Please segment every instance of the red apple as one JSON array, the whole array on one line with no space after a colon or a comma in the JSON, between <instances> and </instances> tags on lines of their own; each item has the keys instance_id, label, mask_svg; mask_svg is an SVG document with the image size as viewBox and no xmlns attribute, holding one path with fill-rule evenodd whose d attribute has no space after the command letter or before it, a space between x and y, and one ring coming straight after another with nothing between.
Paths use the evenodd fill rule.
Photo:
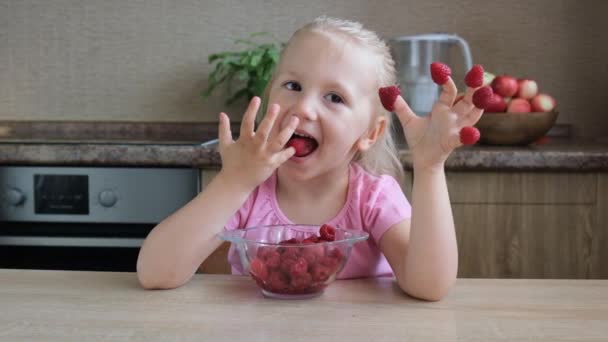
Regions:
<instances>
[{"instance_id":1,"label":"red apple","mask_svg":"<svg viewBox=\"0 0 608 342\"><path fill-rule=\"evenodd\" d=\"M486 113L494 113L505 112L507 108L507 103L503 97L495 93L493 93L489 105L485 110Z\"/></svg>"},{"instance_id":2,"label":"red apple","mask_svg":"<svg viewBox=\"0 0 608 342\"><path fill-rule=\"evenodd\" d=\"M553 110L556 106L556 102L554 98L550 95L541 93L535 96L530 100L531 104L532 110L536 112L549 112Z\"/></svg>"},{"instance_id":3,"label":"red apple","mask_svg":"<svg viewBox=\"0 0 608 342\"><path fill-rule=\"evenodd\" d=\"M526 99L530 99L537 95L538 93L538 86L536 81L528 79L520 79L516 82L518 82L518 91L516 95L516 97L518 97Z\"/></svg>"},{"instance_id":4,"label":"red apple","mask_svg":"<svg viewBox=\"0 0 608 342\"><path fill-rule=\"evenodd\" d=\"M492 81L491 86L494 92L504 97L512 97L517 93L518 89L518 85L517 81L514 77L507 75L498 76Z\"/></svg>"},{"instance_id":5,"label":"red apple","mask_svg":"<svg viewBox=\"0 0 608 342\"><path fill-rule=\"evenodd\" d=\"M531 112L531 105L529 101L525 99L519 98L514 98L508 103L507 112L514 113L527 113Z\"/></svg>"}]
</instances>

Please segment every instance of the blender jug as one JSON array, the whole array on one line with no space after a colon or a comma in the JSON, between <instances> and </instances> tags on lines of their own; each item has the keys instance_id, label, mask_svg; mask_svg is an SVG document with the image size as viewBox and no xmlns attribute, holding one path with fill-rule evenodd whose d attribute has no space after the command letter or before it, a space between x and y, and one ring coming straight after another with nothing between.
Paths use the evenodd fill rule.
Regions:
<instances>
[{"instance_id":1,"label":"blender jug","mask_svg":"<svg viewBox=\"0 0 608 342\"><path fill-rule=\"evenodd\" d=\"M430 72L430 64L436 61L444 63L450 66L455 64L450 59L450 48L455 45L461 48L464 59L464 66L467 72L472 66L472 58L468 43L462 38L456 35L436 33L437 34L427 34L397 37L389 41L389 45L396 63L397 73L397 80L400 85L405 99L417 115L424 116L430 113L433 105L437 100L442 88L433 82Z\"/></svg>"}]
</instances>

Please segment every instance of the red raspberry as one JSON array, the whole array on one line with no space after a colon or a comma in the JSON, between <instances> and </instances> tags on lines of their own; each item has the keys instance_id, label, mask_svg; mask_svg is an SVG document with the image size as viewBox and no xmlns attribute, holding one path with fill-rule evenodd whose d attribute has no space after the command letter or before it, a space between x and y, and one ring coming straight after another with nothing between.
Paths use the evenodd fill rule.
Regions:
<instances>
[{"instance_id":1,"label":"red raspberry","mask_svg":"<svg viewBox=\"0 0 608 342\"><path fill-rule=\"evenodd\" d=\"M431 75L434 82L440 85L441 85L445 84L448 80L451 74L451 71L450 67L445 64L438 62L433 62L430 67Z\"/></svg>"},{"instance_id":2,"label":"red raspberry","mask_svg":"<svg viewBox=\"0 0 608 342\"><path fill-rule=\"evenodd\" d=\"M269 252L265 261L267 266L272 269L275 269L279 267L281 260L281 256L276 250L272 250L274 251Z\"/></svg>"},{"instance_id":3,"label":"red raspberry","mask_svg":"<svg viewBox=\"0 0 608 342\"><path fill-rule=\"evenodd\" d=\"M303 274L299 274L296 276L292 276L290 285L295 289L299 290L303 290L309 287L312 283L312 275L309 273L301 273Z\"/></svg>"},{"instance_id":4,"label":"red raspberry","mask_svg":"<svg viewBox=\"0 0 608 342\"><path fill-rule=\"evenodd\" d=\"M296 259L283 259L281 262L280 266L280 270L284 273L286 274L290 274L292 267L296 262Z\"/></svg>"},{"instance_id":5,"label":"red raspberry","mask_svg":"<svg viewBox=\"0 0 608 342\"><path fill-rule=\"evenodd\" d=\"M319 237L315 235L311 235L303 240L302 242L306 244L307 243L309 242L316 243L319 241Z\"/></svg>"},{"instance_id":6,"label":"red raspberry","mask_svg":"<svg viewBox=\"0 0 608 342\"><path fill-rule=\"evenodd\" d=\"M335 239L335 228L329 225L325 224L323 224L320 229L320 235L322 240L329 241L334 241Z\"/></svg>"},{"instance_id":7,"label":"red raspberry","mask_svg":"<svg viewBox=\"0 0 608 342\"><path fill-rule=\"evenodd\" d=\"M281 259L296 259L300 256L300 252L298 247L285 247L283 248L283 252L281 255Z\"/></svg>"},{"instance_id":8,"label":"red raspberry","mask_svg":"<svg viewBox=\"0 0 608 342\"><path fill-rule=\"evenodd\" d=\"M251 261L250 266L250 272L252 273L258 278L263 281L267 279L269 275L267 265L261 260L257 258L255 258Z\"/></svg>"},{"instance_id":9,"label":"red raspberry","mask_svg":"<svg viewBox=\"0 0 608 342\"><path fill-rule=\"evenodd\" d=\"M489 86L485 86L476 90L473 95L472 100L473 104L478 108L483 109L487 108L491 104L493 92L491 87Z\"/></svg>"},{"instance_id":10,"label":"red raspberry","mask_svg":"<svg viewBox=\"0 0 608 342\"><path fill-rule=\"evenodd\" d=\"M321 258L319 262L319 264L320 264L327 267L330 272L332 272L336 271L340 262L341 261L329 256L324 256L326 257Z\"/></svg>"},{"instance_id":11,"label":"red raspberry","mask_svg":"<svg viewBox=\"0 0 608 342\"><path fill-rule=\"evenodd\" d=\"M268 283L271 290L276 292L280 292L285 291L288 287L289 282L288 281L287 277L282 273L277 271L273 271L270 275L268 279Z\"/></svg>"},{"instance_id":12,"label":"red raspberry","mask_svg":"<svg viewBox=\"0 0 608 342\"><path fill-rule=\"evenodd\" d=\"M308 268L308 263L306 259L301 257L299 257L291 267L290 271L290 275L292 276L296 276L307 272Z\"/></svg>"},{"instance_id":13,"label":"red raspberry","mask_svg":"<svg viewBox=\"0 0 608 342\"><path fill-rule=\"evenodd\" d=\"M262 260L266 260L267 257L270 252L274 250L274 247L266 246L260 246L257 250L256 257Z\"/></svg>"},{"instance_id":14,"label":"red raspberry","mask_svg":"<svg viewBox=\"0 0 608 342\"><path fill-rule=\"evenodd\" d=\"M309 138L293 137L287 142L286 146L295 148L295 157L302 157L307 155L311 153L317 146L315 140Z\"/></svg>"},{"instance_id":15,"label":"red raspberry","mask_svg":"<svg viewBox=\"0 0 608 342\"><path fill-rule=\"evenodd\" d=\"M394 111L394 104L397 98L401 93L399 86L389 86L387 87L381 87L379 90L379 96L382 104L385 109L389 111Z\"/></svg>"},{"instance_id":16,"label":"red raspberry","mask_svg":"<svg viewBox=\"0 0 608 342\"><path fill-rule=\"evenodd\" d=\"M319 260L325 255L323 246L321 245L316 245L318 246L314 246L302 247L301 255L307 261L309 265L311 265L315 263Z\"/></svg>"},{"instance_id":17,"label":"red raspberry","mask_svg":"<svg viewBox=\"0 0 608 342\"><path fill-rule=\"evenodd\" d=\"M463 127L460 131L460 140L462 144L467 145L472 145L476 143L479 139L480 137L480 133L478 129L474 127L469 126L467 127Z\"/></svg>"},{"instance_id":18,"label":"red raspberry","mask_svg":"<svg viewBox=\"0 0 608 342\"><path fill-rule=\"evenodd\" d=\"M330 278L331 273L330 269L328 267L321 264L314 264L312 268L312 276L313 280L318 281L325 281Z\"/></svg>"},{"instance_id":19,"label":"red raspberry","mask_svg":"<svg viewBox=\"0 0 608 342\"><path fill-rule=\"evenodd\" d=\"M339 262L344 258L344 255L340 249L336 248L334 248L327 254L331 257L335 259Z\"/></svg>"},{"instance_id":20,"label":"red raspberry","mask_svg":"<svg viewBox=\"0 0 608 342\"><path fill-rule=\"evenodd\" d=\"M474 65L468 72L465 77L465 84L469 87L476 88L482 86L483 82L484 70L482 66L480 65Z\"/></svg>"}]
</instances>

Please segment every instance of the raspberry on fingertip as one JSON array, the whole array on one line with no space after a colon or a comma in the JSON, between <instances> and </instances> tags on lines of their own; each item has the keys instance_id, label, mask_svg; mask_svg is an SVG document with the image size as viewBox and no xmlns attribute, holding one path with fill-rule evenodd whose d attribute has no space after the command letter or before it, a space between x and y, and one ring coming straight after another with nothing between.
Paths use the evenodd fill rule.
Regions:
<instances>
[{"instance_id":1,"label":"raspberry on fingertip","mask_svg":"<svg viewBox=\"0 0 608 342\"><path fill-rule=\"evenodd\" d=\"M479 65L474 65L467 73L465 77L465 83L468 87L475 88L482 86L483 82L484 70L482 66L478 64Z\"/></svg>"},{"instance_id":2,"label":"raspberry on fingertip","mask_svg":"<svg viewBox=\"0 0 608 342\"><path fill-rule=\"evenodd\" d=\"M464 145L472 145L476 143L479 139L480 137L480 133L478 129L474 127L470 126L467 126L462 128L459 133L460 137L460 142Z\"/></svg>"},{"instance_id":3,"label":"raspberry on fingertip","mask_svg":"<svg viewBox=\"0 0 608 342\"><path fill-rule=\"evenodd\" d=\"M385 87L381 87L379 90L379 96L382 104L385 109L389 111L393 111L395 102L397 98L401 93L400 88L395 85Z\"/></svg>"},{"instance_id":4,"label":"raspberry on fingertip","mask_svg":"<svg viewBox=\"0 0 608 342\"><path fill-rule=\"evenodd\" d=\"M431 75L433 81L439 85L442 85L446 83L451 75L451 70L449 66L443 63L437 62L433 62L430 67Z\"/></svg>"}]
</instances>

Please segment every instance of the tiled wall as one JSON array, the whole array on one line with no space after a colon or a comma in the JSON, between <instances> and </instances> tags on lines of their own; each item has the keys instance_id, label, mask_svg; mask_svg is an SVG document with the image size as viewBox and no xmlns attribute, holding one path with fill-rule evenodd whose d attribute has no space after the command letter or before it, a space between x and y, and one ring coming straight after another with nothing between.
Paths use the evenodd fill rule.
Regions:
<instances>
[{"instance_id":1,"label":"tiled wall","mask_svg":"<svg viewBox=\"0 0 608 342\"><path fill-rule=\"evenodd\" d=\"M439 31L456 33L467 39L472 49L474 61L497 73L505 72L536 79L543 90L557 97L560 111L559 122L573 124L577 135L598 136L608 133L608 88L602 80L608 79L608 24L604 17L608 11L608 0L523 0L501 1L473 0L331 1L308 0L256 1L152 0L129 1L123 0L0 0L0 119L57 120L210 121L214 121L219 110L228 110L236 120L243 105L224 108L220 95L204 103L199 95L210 68L206 61L207 54L235 48L231 40L256 31L270 31L284 41L296 27L322 13L359 20L385 37Z\"/></svg>"}]
</instances>

